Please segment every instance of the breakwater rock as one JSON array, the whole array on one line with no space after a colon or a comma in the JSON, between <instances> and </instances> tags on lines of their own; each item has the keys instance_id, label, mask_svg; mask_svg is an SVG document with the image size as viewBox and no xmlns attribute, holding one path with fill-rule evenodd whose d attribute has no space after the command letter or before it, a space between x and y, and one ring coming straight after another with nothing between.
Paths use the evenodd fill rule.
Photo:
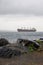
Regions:
<instances>
[{"instance_id":1,"label":"breakwater rock","mask_svg":"<svg viewBox=\"0 0 43 65\"><path fill-rule=\"evenodd\" d=\"M20 56L21 54L21 52L20 51L15 49L13 50L10 48L6 47L2 47L0 50L0 57L5 58L9 58L17 56Z\"/></svg>"},{"instance_id":2,"label":"breakwater rock","mask_svg":"<svg viewBox=\"0 0 43 65\"><path fill-rule=\"evenodd\" d=\"M35 50L39 48L41 46L35 41L34 41L23 39L18 39L16 43L17 43L16 47L15 44L13 44L9 43L6 39L2 38L0 40L0 57L5 58L12 58L13 57L14 59L15 56L19 56L24 53L26 52L27 53L29 48L29 50L35 49L33 50Z\"/></svg>"},{"instance_id":3,"label":"breakwater rock","mask_svg":"<svg viewBox=\"0 0 43 65\"><path fill-rule=\"evenodd\" d=\"M40 47L39 43L38 43L35 41L23 39L19 39L17 40L18 46L27 48L27 47L31 46L35 48L33 49L38 49Z\"/></svg>"},{"instance_id":4,"label":"breakwater rock","mask_svg":"<svg viewBox=\"0 0 43 65\"><path fill-rule=\"evenodd\" d=\"M8 44L9 44L8 40L7 40L4 38L0 38L0 46L4 46Z\"/></svg>"}]
</instances>

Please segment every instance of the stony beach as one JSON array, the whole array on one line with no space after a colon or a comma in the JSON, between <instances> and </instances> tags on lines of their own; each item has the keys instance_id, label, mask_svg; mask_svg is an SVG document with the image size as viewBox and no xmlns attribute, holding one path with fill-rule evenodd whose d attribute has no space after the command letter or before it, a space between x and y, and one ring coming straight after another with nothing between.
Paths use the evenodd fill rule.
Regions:
<instances>
[{"instance_id":1,"label":"stony beach","mask_svg":"<svg viewBox=\"0 0 43 65\"><path fill-rule=\"evenodd\" d=\"M13 44L4 45L4 47L11 48L9 49L16 50L14 49L21 51L21 55L16 55L12 57L8 58L0 57L0 65L43 65L43 42L40 44L41 48L36 51L29 52L31 51L25 52L23 48L17 47L17 42L16 44L12 43ZM39 41L38 40L38 42L39 42Z\"/></svg>"},{"instance_id":2,"label":"stony beach","mask_svg":"<svg viewBox=\"0 0 43 65\"><path fill-rule=\"evenodd\" d=\"M43 65L43 52L42 51L40 52L35 52L24 54L23 55L12 58L8 58L10 59L6 58L0 58L0 65Z\"/></svg>"}]
</instances>

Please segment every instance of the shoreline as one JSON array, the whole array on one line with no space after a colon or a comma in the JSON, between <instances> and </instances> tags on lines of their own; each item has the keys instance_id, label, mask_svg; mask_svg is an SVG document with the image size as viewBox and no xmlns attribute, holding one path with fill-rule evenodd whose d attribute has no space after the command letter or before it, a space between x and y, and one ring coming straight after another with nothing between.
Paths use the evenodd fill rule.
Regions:
<instances>
[{"instance_id":1,"label":"shoreline","mask_svg":"<svg viewBox=\"0 0 43 65\"><path fill-rule=\"evenodd\" d=\"M0 65L43 65L43 50L42 49L43 49L43 42L39 40L36 40L38 43L42 45L41 48L38 50L30 52L28 51L28 52L24 52L22 48L20 49L17 45L18 43L16 42L16 43L11 43L5 46L5 47L7 47L7 48L11 48L13 51L15 49L18 50L22 52L22 54L20 56L15 56L11 58L3 58L3 57L2 58L0 57ZM40 50L41 49L41 50Z\"/></svg>"}]
</instances>

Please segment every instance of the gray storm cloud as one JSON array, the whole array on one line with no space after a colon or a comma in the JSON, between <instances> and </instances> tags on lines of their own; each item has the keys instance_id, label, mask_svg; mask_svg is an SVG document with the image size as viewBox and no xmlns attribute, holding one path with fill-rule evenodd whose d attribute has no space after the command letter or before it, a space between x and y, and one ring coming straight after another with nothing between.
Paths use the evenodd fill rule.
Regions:
<instances>
[{"instance_id":1,"label":"gray storm cloud","mask_svg":"<svg viewBox=\"0 0 43 65\"><path fill-rule=\"evenodd\" d=\"M30 15L43 15L43 0L0 0L0 14L17 14Z\"/></svg>"}]
</instances>

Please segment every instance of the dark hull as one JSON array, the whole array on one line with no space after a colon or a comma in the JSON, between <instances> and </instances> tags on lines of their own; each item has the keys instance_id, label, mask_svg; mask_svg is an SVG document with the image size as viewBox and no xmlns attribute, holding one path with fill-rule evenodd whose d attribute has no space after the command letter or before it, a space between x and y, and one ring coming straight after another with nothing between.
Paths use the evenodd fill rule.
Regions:
<instances>
[{"instance_id":1,"label":"dark hull","mask_svg":"<svg viewBox=\"0 0 43 65\"><path fill-rule=\"evenodd\" d=\"M26 30L28 29L25 30L21 29L17 29L18 32L36 32L36 30Z\"/></svg>"}]
</instances>

